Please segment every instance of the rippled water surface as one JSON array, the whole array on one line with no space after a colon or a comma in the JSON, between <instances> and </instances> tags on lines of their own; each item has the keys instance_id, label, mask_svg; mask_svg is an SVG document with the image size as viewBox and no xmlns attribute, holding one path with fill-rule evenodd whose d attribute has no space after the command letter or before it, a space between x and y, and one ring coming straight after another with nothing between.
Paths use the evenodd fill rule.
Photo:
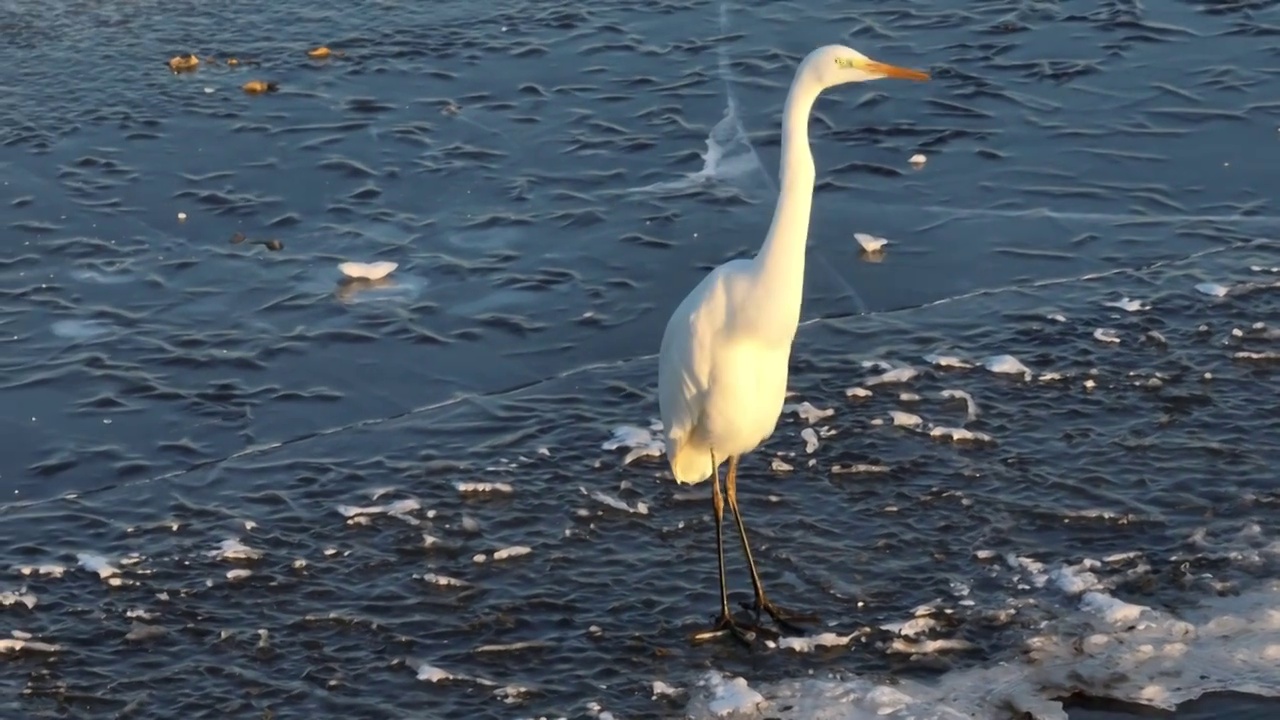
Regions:
<instances>
[{"instance_id":1,"label":"rippled water surface","mask_svg":"<svg viewBox=\"0 0 1280 720\"><path fill-rule=\"evenodd\" d=\"M1275 2L771 2L600 2L24 3L0 1L0 202L0 544L0 630L29 645L0 644L4 714L25 717L676 717L706 711L707 671L742 677L767 695L808 674L924 683L1017 660L1046 623L1068 639L1081 594L1034 570L1097 560L1095 590L1175 616L1259 589L1279 576L1280 332L1280 280L1274 172L1279 122ZM668 314L711 265L753 252L769 223L776 186L778 116L796 63L812 48L833 41L933 74L933 82L848 85L823 96L811 127L818 172L804 315L792 362L792 401L835 412L812 422L794 411L742 469L743 508L766 584L781 603L817 612L848 646L811 652L688 643L717 604L708 487L679 488L643 444L610 442L619 427L641 441L657 414L655 352ZM1254 685L1183 708L1187 716L1270 716L1276 679L1241 666ZM346 260L398 262L384 282L340 283ZM937 617L929 650L881 626L912 618ZM883 257L861 255L854 231L889 238ZM1013 355L1029 374L992 373L984 359ZM191 51L203 60L196 72L170 73L167 59ZM1088 699L1073 718L1131 712ZM888 366L919 370L903 383L874 383ZM976 442L930 436L934 426L982 433ZM275 93L246 95L248 80L278 82ZM655 698L655 679L678 690Z\"/></svg>"}]
</instances>

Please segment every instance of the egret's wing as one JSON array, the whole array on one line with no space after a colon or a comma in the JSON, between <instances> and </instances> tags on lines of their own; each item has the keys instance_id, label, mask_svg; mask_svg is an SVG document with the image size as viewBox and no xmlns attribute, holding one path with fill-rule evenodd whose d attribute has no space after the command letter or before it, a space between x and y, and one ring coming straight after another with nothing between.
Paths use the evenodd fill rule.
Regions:
<instances>
[{"instance_id":1,"label":"egret's wing","mask_svg":"<svg viewBox=\"0 0 1280 720\"><path fill-rule=\"evenodd\" d=\"M660 413L667 439L669 456L674 456L679 450L678 444L687 438L700 420L715 360L716 341L725 324L725 305L724 280L735 268L732 263L721 266L705 277L675 310L665 329L659 355L659 399Z\"/></svg>"},{"instance_id":2,"label":"egret's wing","mask_svg":"<svg viewBox=\"0 0 1280 720\"><path fill-rule=\"evenodd\" d=\"M674 317L668 322L659 355L659 381L658 394L660 415L668 445L668 454L673 456L677 452L680 441L688 436L698 421L701 410L701 399L706 387L706 376L700 372L700 365L707 364L705 358L700 357L693 339L696 323L693 317Z\"/></svg>"}]
</instances>

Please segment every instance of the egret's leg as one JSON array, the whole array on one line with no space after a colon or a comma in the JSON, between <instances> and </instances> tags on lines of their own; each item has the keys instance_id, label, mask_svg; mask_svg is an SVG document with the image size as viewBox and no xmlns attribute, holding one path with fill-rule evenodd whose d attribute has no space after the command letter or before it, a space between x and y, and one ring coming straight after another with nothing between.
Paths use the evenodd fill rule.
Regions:
<instances>
[{"instance_id":1,"label":"egret's leg","mask_svg":"<svg viewBox=\"0 0 1280 720\"><path fill-rule=\"evenodd\" d=\"M723 521L724 501L720 484L720 478L713 451L711 457L713 470L712 477L712 496L716 535L721 604L720 617L711 631L695 635L694 639L699 640L729 632L739 641L749 645L755 637L755 633L739 626L734 620L729 608L723 536Z\"/></svg>"},{"instance_id":2,"label":"egret's leg","mask_svg":"<svg viewBox=\"0 0 1280 720\"><path fill-rule=\"evenodd\" d=\"M724 502L721 489L720 478L713 451L712 456L713 476L712 498L716 533L719 577L721 600L721 621L731 620L731 613L729 608L723 536L723 520Z\"/></svg>"},{"instance_id":3,"label":"egret's leg","mask_svg":"<svg viewBox=\"0 0 1280 720\"><path fill-rule=\"evenodd\" d=\"M726 492L729 505L735 519L744 553L748 562L755 595L755 609L757 613L762 609L781 625L796 632L804 632L798 627L789 621L815 621L819 619L815 616L799 614L786 611L769 601L764 590L755 565L736 497L736 477L738 457L734 456L730 458L726 479Z\"/></svg>"}]
</instances>

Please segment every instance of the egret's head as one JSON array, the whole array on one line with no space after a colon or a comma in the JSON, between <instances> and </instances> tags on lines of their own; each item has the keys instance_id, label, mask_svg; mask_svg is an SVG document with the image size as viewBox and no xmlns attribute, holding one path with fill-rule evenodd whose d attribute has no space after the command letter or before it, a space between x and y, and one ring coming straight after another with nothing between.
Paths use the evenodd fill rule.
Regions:
<instances>
[{"instance_id":1,"label":"egret's head","mask_svg":"<svg viewBox=\"0 0 1280 720\"><path fill-rule=\"evenodd\" d=\"M924 72L895 66L872 60L859 52L848 47L840 45L827 45L814 50L807 56L802 65L803 72L821 87L826 88L848 83L861 82L885 78L892 78L925 81L929 79L929 75Z\"/></svg>"}]
</instances>

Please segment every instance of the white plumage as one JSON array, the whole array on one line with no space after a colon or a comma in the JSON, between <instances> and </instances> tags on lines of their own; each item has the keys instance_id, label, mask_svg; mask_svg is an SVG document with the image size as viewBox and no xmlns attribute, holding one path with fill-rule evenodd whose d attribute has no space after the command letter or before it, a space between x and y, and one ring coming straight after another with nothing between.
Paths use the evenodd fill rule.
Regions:
<instances>
[{"instance_id":1,"label":"white plumage","mask_svg":"<svg viewBox=\"0 0 1280 720\"><path fill-rule=\"evenodd\" d=\"M665 329L659 354L658 396L668 461L678 483L697 484L715 475L713 498L720 563L721 615L715 631L728 631L743 641L754 637L730 617L724 573L722 525L723 501L717 465L730 461L724 490L736 521L753 580L757 614L762 609L786 626L785 613L766 599L750 551L735 497L737 458L752 451L773 433L783 406L787 386L789 358L800 315L807 238L815 175L807 128L812 107L821 91L836 85L888 77L927 81L929 75L876 62L849 48L831 44L812 51L797 69L784 109L779 198L772 223L762 247L754 258L729 261L711 271L676 308Z\"/></svg>"}]
</instances>

